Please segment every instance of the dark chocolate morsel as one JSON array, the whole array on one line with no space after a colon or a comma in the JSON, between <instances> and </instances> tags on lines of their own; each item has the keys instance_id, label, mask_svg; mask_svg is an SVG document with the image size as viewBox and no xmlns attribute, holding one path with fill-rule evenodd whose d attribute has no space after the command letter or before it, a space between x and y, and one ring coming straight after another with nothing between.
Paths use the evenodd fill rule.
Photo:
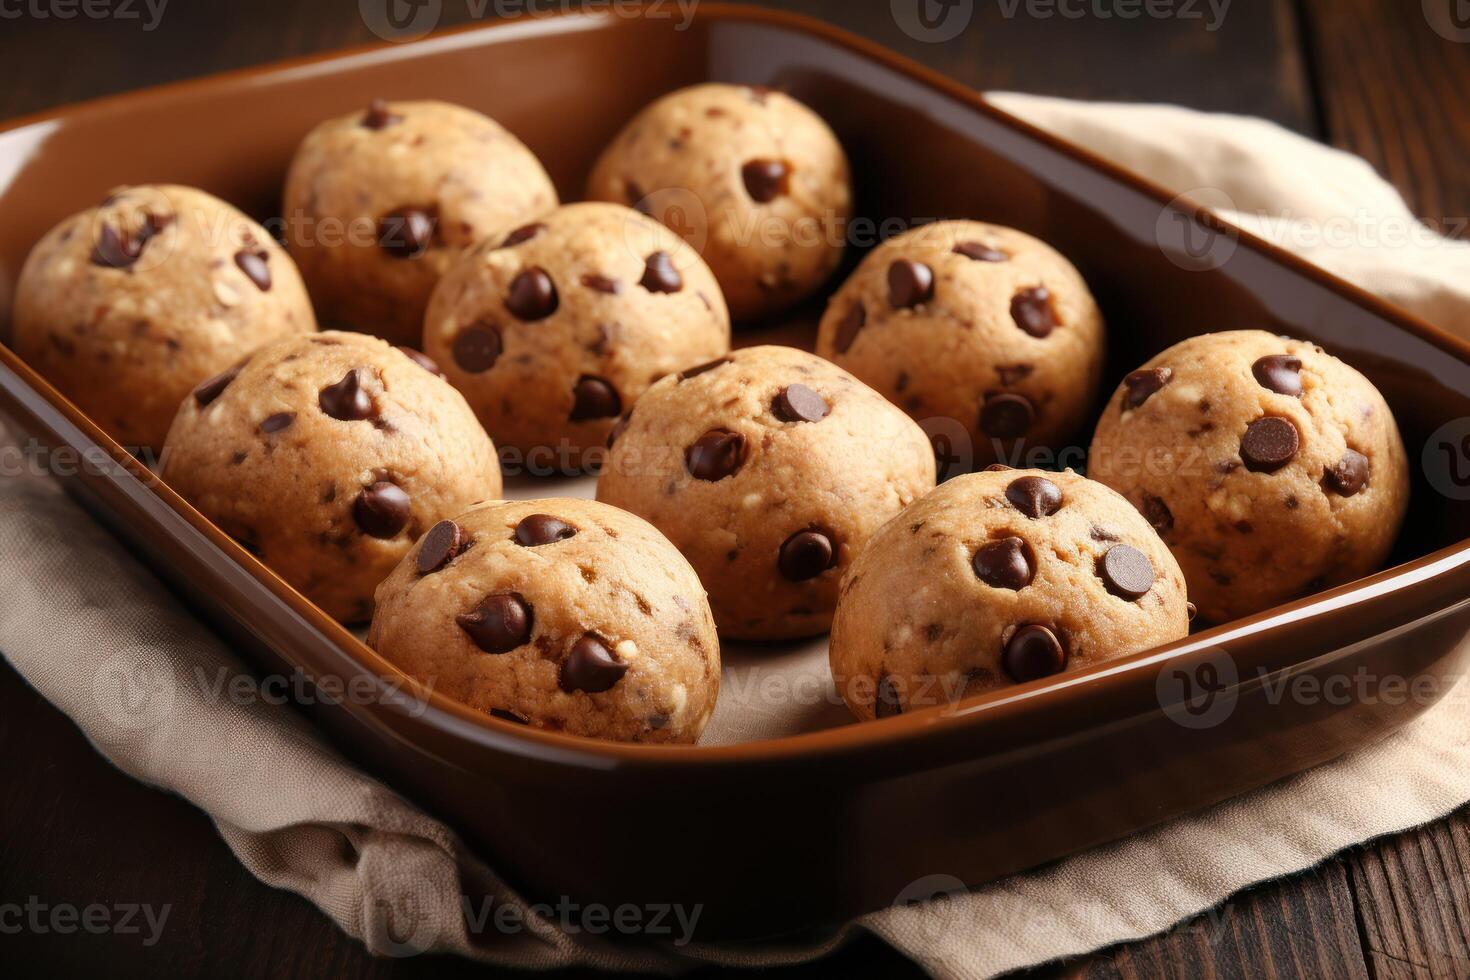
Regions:
<instances>
[{"instance_id":1,"label":"dark chocolate morsel","mask_svg":"<svg viewBox=\"0 0 1470 980\"><path fill-rule=\"evenodd\" d=\"M1040 339L1049 336L1057 327L1058 323L1049 291L1043 286L1037 286L1018 291L1013 297L1011 305L1012 318L1018 327L1030 336Z\"/></svg>"},{"instance_id":2,"label":"dark chocolate morsel","mask_svg":"<svg viewBox=\"0 0 1470 980\"><path fill-rule=\"evenodd\" d=\"M784 579L794 582L806 581L818 576L835 564L837 551L830 536L820 530L809 529L794 533L781 545L778 558L778 568Z\"/></svg>"},{"instance_id":3,"label":"dark chocolate morsel","mask_svg":"<svg viewBox=\"0 0 1470 980\"><path fill-rule=\"evenodd\" d=\"M353 515L357 526L366 534L374 538L387 539L394 537L407 525L411 511L411 502L408 494L395 484L385 481L379 481L364 489L353 503Z\"/></svg>"},{"instance_id":4,"label":"dark chocolate morsel","mask_svg":"<svg viewBox=\"0 0 1470 980\"><path fill-rule=\"evenodd\" d=\"M1097 563L1097 573L1102 580L1108 592L1118 597L1131 601L1136 601L1148 593L1155 581L1155 572L1147 556L1137 549L1125 544L1117 544L1110 548Z\"/></svg>"},{"instance_id":5,"label":"dark chocolate morsel","mask_svg":"<svg viewBox=\"0 0 1470 980\"><path fill-rule=\"evenodd\" d=\"M529 640L534 624L534 609L518 592L506 591L489 594L471 611L457 616L456 621L461 628L482 651L493 654L503 654L524 644Z\"/></svg>"},{"instance_id":6,"label":"dark chocolate morsel","mask_svg":"<svg viewBox=\"0 0 1470 980\"><path fill-rule=\"evenodd\" d=\"M928 301L934 296L934 277L932 269L925 264L910 260L901 259L890 263L887 275L890 305L896 309L910 308Z\"/></svg>"},{"instance_id":7,"label":"dark chocolate morsel","mask_svg":"<svg viewBox=\"0 0 1470 980\"><path fill-rule=\"evenodd\" d=\"M977 578L989 586L1016 591L1028 585L1034 576L1034 566L1029 547L1023 539L1013 536L987 542L977 550L972 560L972 566Z\"/></svg>"},{"instance_id":8,"label":"dark chocolate morsel","mask_svg":"<svg viewBox=\"0 0 1470 980\"><path fill-rule=\"evenodd\" d=\"M555 517L544 514L531 514L522 519L517 525L514 531L514 539L520 546L533 547L565 540L577 535L577 528Z\"/></svg>"},{"instance_id":9,"label":"dark chocolate morsel","mask_svg":"<svg viewBox=\"0 0 1470 980\"><path fill-rule=\"evenodd\" d=\"M1338 462L1324 472L1322 486L1344 497L1352 497L1368 485L1370 473L1370 462L1366 456L1349 448Z\"/></svg>"},{"instance_id":10,"label":"dark chocolate morsel","mask_svg":"<svg viewBox=\"0 0 1470 980\"><path fill-rule=\"evenodd\" d=\"M193 394L196 401L201 408L207 406L219 397L240 372L240 366L229 369L203 382L194 389Z\"/></svg>"},{"instance_id":11,"label":"dark chocolate morsel","mask_svg":"<svg viewBox=\"0 0 1470 980\"><path fill-rule=\"evenodd\" d=\"M464 328L456 337L452 346L452 354L455 364L468 373L482 373L493 367L503 350L503 342L497 327L481 321Z\"/></svg>"},{"instance_id":12,"label":"dark chocolate morsel","mask_svg":"<svg viewBox=\"0 0 1470 980\"><path fill-rule=\"evenodd\" d=\"M569 693L580 691L588 693L599 693L611 689L627 672L629 665L619 659L615 653L601 637L588 633L575 642L560 669L559 680L562 690Z\"/></svg>"},{"instance_id":13,"label":"dark chocolate morsel","mask_svg":"<svg viewBox=\"0 0 1470 980\"><path fill-rule=\"evenodd\" d=\"M584 375L578 379L573 388L573 407L569 416L570 420L577 421L615 417L621 414L621 398L612 384L604 379L588 375Z\"/></svg>"},{"instance_id":14,"label":"dark chocolate morsel","mask_svg":"<svg viewBox=\"0 0 1470 980\"><path fill-rule=\"evenodd\" d=\"M1067 656L1063 645L1052 630L1042 625L1027 625L1019 628L1006 644L1003 654L1003 668L1013 681L1021 683L1052 675L1061 672L1066 666Z\"/></svg>"},{"instance_id":15,"label":"dark chocolate morsel","mask_svg":"<svg viewBox=\"0 0 1470 980\"><path fill-rule=\"evenodd\" d=\"M451 520L440 520L423 536L415 564L420 574L427 575L440 569L464 550L468 540L462 528Z\"/></svg>"},{"instance_id":16,"label":"dark chocolate morsel","mask_svg":"<svg viewBox=\"0 0 1470 980\"><path fill-rule=\"evenodd\" d=\"M1128 409L1135 409L1141 406L1154 394L1170 382L1173 373L1170 367L1158 367L1150 369L1142 369L1132 372L1124 378L1123 406Z\"/></svg>"},{"instance_id":17,"label":"dark chocolate morsel","mask_svg":"<svg viewBox=\"0 0 1470 980\"><path fill-rule=\"evenodd\" d=\"M1280 354L1264 356L1255 361L1252 367L1253 376L1261 386L1279 394L1296 397L1301 397L1303 388L1300 372L1303 362L1298 358L1291 355Z\"/></svg>"},{"instance_id":18,"label":"dark chocolate morsel","mask_svg":"<svg viewBox=\"0 0 1470 980\"><path fill-rule=\"evenodd\" d=\"M340 381L321 389L318 401L323 412L333 418L344 421L364 420L373 417L375 409L371 396L362 388L359 369L350 369Z\"/></svg>"},{"instance_id":19,"label":"dark chocolate morsel","mask_svg":"<svg viewBox=\"0 0 1470 980\"><path fill-rule=\"evenodd\" d=\"M798 383L783 387L772 400L772 412L777 418L787 422L818 422L828 415L830 407L822 396L809 387Z\"/></svg>"},{"instance_id":20,"label":"dark chocolate morsel","mask_svg":"<svg viewBox=\"0 0 1470 980\"><path fill-rule=\"evenodd\" d=\"M1037 519L1055 514L1063 504L1063 493L1054 482L1042 477L1029 475L1018 478L1010 483L1005 490L1005 495L1008 501L1027 517Z\"/></svg>"},{"instance_id":21,"label":"dark chocolate morsel","mask_svg":"<svg viewBox=\"0 0 1470 980\"><path fill-rule=\"evenodd\" d=\"M743 464L746 454L746 440L741 434L725 429L712 429L700 436L686 451L686 465L691 475L700 480L717 481L736 473Z\"/></svg>"},{"instance_id":22,"label":"dark chocolate morsel","mask_svg":"<svg viewBox=\"0 0 1470 980\"><path fill-rule=\"evenodd\" d=\"M1274 472L1289 463L1297 454L1300 448L1300 433L1294 424L1286 418L1275 416L1266 416L1250 423L1241 441L1240 450L1242 459L1247 469L1253 472Z\"/></svg>"}]
</instances>

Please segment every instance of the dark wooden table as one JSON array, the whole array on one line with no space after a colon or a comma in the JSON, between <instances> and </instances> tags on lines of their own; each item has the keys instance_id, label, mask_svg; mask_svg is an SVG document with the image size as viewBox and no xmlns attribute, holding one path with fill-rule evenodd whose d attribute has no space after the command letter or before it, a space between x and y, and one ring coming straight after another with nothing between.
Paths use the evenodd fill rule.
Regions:
<instances>
[{"instance_id":1,"label":"dark wooden table","mask_svg":"<svg viewBox=\"0 0 1470 980\"><path fill-rule=\"evenodd\" d=\"M1259 115L1363 155L1399 187L1419 214L1440 227L1463 228L1470 204L1470 23L1463 0L1425 0L1461 16L1433 30L1418 0L1236 0L1217 26L1206 2L1175 3L1202 16L1124 19L1127 5L1091 0L1060 5L1083 16L1035 16L1059 5L974 0L975 18L964 35L943 44L914 40L896 26L887 0L782 0L768 5L815 13L981 88L1008 88L1085 98L1175 102L1206 109ZM100 760L69 722L0 664L0 902L169 904L172 913L158 943L145 947L142 934L10 933L0 920L0 971L7 965L62 974L107 972L131 975L438 975L479 972L471 963L440 958L374 960L305 901L258 883L238 865L204 816L186 803L131 781ZM1438 823L1353 850L1308 873L1254 889L1170 933L1041 971L1043 976L1130 977L1211 976L1470 977L1470 808ZM28 0L0 5L0 119L95 95L372 40L352 0L173 0L151 30L143 2L128 3L142 18L88 18L72 0ZM821 966L834 975L908 976L914 969L875 940L859 940ZM442 25L466 22L474 10L556 6L543 0L485 4L443 0Z\"/></svg>"}]
</instances>

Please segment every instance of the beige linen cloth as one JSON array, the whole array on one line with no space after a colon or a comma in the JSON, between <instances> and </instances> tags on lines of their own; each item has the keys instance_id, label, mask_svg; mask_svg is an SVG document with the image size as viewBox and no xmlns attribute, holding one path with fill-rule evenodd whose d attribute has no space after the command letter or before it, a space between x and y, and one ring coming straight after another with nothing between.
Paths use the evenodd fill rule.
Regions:
<instances>
[{"instance_id":1,"label":"beige linen cloth","mask_svg":"<svg viewBox=\"0 0 1470 980\"><path fill-rule=\"evenodd\" d=\"M375 952L398 956L423 947L526 968L586 964L608 968L674 971L693 963L770 964L819 956L859 928L873 932L940 977L981 977L1153 934L1219 903L1241 887L1309 867L1344 847L1440 817L1470 798L1470 722L1465 683L1410 727L1349 757L1134 837L956 897L872 913L834 933L779 945L703 946L651 941L615 944L532 917L518 927L467 929L461 896L489 894L514 912L524 904L445 827L341 759L291 709L259 698L229 696L221 684L246 671L227 648L46 479L11 476L0 482L0 545L9 573L0 595L0 650L37 689L69 715L107 758L138 779L177 792L208 812L242 863L264 882L302 894ZM1015 95L994 96L1001 106L1181 191L1195 191L1231 219L1451 330L1470 332L1470 246L1439 240L1415 223L1398 195L1360 160L1303 140L1264 122L1161 107L1086 105ZM711 728L712 739L766 737L833 720L787 717L778 710L732 712L727 705ZM788 673L822 673L821 650L794 650L783 668Z\"/></svg>"}]
</instances>

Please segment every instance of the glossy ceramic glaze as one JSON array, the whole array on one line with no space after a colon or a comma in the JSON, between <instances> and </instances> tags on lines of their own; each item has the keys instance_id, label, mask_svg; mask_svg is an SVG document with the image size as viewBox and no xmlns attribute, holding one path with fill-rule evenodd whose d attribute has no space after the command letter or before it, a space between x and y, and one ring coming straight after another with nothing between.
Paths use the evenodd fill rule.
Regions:
<instances>
[{"instance_id":1,"label":"glossy ceramic glaze","mask_svg":"<svg viewBox=\"0 0 1470 980\"><path fill-rule=\"evenodd\" d=\"M528 730L476 715L431 693L412 697L392 669L212 527L8 352L0 349L0 406L45 443L90 455L67 486L239 646L269 670L301 670L316 678L374 678L384 696L315 708L314 717L349 755L451 823L526 895L551 901L701 904L701 936L755 936L819 926L955 881L981 883L1207 805L1331 758L1401 726L1444 693L1470 658L1470 506L1437 491L1417 461L1439 425L1470 416L1470 348L1273 249L1234 233L1170 195L984 105L972 92L821 24L769 12L703 4L686 32L669 20L573 15L477 29L106 99L16 123L0 137L0 310L29 246L57 221L126 182L165 181L199 185L267 219L295 142L315 121L362 106L372 97L451 99L492 113L535 149L570 200L599 149L640 106L665 91L708 79L783 87L825 116L843 139L859 179L859 214L872 218L973 217L1013 225L1047 240L1078 263L1105 309L1115 341L1111 377L1188 334L1253 325L1319 341L1372 377L1395 408L1415 465L1414 512L1389 571L1101 668L880 722L744 745L686 749L609 745Z\"/></svg>"}]
</instances>

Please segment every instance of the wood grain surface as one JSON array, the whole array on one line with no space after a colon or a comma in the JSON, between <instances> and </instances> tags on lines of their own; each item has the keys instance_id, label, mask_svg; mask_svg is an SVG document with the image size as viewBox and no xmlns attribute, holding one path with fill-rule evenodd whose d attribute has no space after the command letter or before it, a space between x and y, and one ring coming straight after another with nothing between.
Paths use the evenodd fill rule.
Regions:
<instances>
[{"instance_id":1,"label":"wood grain surface","mask_svg":"<svg viewBox=\"0 0 1470 980\"><path fill-rule=\"evenodd\" d=\"M1205 109L1259 115L1362 155L1399 187L1416 212L1437 227L1462 236L1470 208L1470 3L1458 0L1234 0L1223 20L1103 16L1128 5L1072 3L1065 17L1056 4L975 0L973 22L955 40L929 44L902 31L885 0L782 0L765 5L809 13L869 37L978 88L1007 88L1082 98L1174 102ZM171 908L166 926L152 945L143 933L0 929L0 962L21 974L157 976L454 976L486 972L467 962L445 958L373 959L301 898L259 884L239 866L204 815L184 801L136 783L101 760L67 719L32 691L6 664L0 667L0 902L147 903ZM1470 978L1470 808L1435 824L1352 850L1305 874L1255 888L1161 936L1035 971L1037 977L1227 977ZM0 5L0 53L8 71L0 93L0 119L116 91L374 40L359 14L357 0L173 0L150 30L142 3L139 20L36 17L31 3ZM855 977L916 975L916 970L876 940L860 939L809 972ZM468 22L474 10L553 6L443 0L442 26Z\"/></svg>"}]
</instances>

